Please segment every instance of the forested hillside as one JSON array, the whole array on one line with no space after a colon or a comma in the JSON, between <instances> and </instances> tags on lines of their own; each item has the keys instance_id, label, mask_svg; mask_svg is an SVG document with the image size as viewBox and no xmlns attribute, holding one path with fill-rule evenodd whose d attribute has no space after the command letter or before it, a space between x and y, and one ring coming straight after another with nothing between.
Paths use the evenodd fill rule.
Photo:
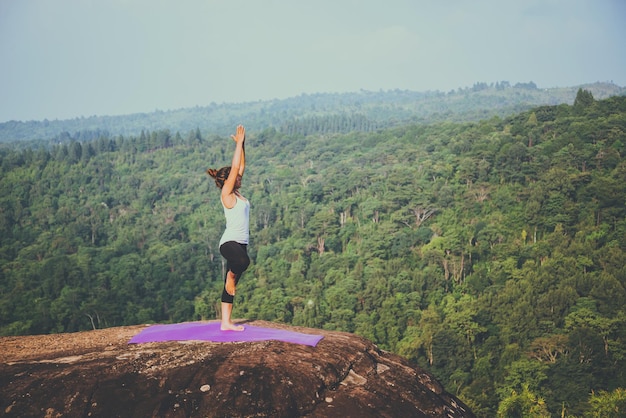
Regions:
<instances>
[{"instance_id":1,"label":"forested hillside","mask_svg":"<svg viewBox=\"0 0 626 418\"><path fill-rule=\"evenodd\" d=\"M246 146L247 166L242 191L251 201L251 265L239 285L233 315L357 333L431 371L480 416L569 416L608 416L602 408L625 407L626 374L626 96L597 100L587 90L579 90L574 103L539 107L505 118L495 117L471 123L440 122L341 134L288 134L274 128L249 132ZM234 144L228 136L192 129L180 133L161 130L134 136L103 136L87 141L69 141L49 147L0 148L0 336L84 330L128 324L211 319L217 315L224 266L217 247L224 224L218 189L203 171L229 164Z\"/></svg>"},{"instance_id":2,"label":"forested hillside","mask_svg":"<svg viewBox=\"0 0 626 418\"><path fill-rule=\"evenodd\" d=\"M225 136L241 121L245 121L249 130L260 131L271 128L285 134L343 133L354 131L370 132L378 129L399 126L411 122L457 121L475 121L495 116L504 117L541 105L572 104L580 87L589 92L597 99L626 94L626 88L607 82L560 88L538 88L533 82L512 84L506 81L487 84L483 82L476 83L471 87L461 88L447 92L436 91L418 92L402 90L371 92L305 94L287 99L239 103L212 103L207 106L169 110L156 110L150 113L123 115L84 115L70 120L11 121L0 123L0 143L22 140L43 140L58 143L96 139L100 136L137 136L143 131L169 130L173 132L188 132L195 129Z\"/></svg>"}]
</instances>

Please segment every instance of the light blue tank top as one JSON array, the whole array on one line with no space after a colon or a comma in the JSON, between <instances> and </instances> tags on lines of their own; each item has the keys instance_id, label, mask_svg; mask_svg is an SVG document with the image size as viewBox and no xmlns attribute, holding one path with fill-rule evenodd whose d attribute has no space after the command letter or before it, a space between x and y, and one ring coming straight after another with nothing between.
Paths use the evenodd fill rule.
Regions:
<instances>
[{"instance_id":1,"label":"light blue tank top","mask_svg":"<svg viewBox=\"0 0 626 418\"><path fill-rule=\"evenodd\" d=\"M249 240L249 211L250 205L249 201L236 196L236 204L231 208L226 208L222 202L226 219L226 228L220 240L219 245L229 241L234 241L243 244L248 244Z\"/></svg>"}]
</instances>

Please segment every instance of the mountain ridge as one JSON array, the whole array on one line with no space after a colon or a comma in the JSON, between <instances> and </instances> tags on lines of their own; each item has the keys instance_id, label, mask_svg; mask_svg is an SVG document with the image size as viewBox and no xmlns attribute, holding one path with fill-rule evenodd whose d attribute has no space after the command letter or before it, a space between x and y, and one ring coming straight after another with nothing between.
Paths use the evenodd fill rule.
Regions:
<instances>
[{"instance_id":1,"label":"mountain ridge","mask_svg":"<svg viewBox=\"0 0 626 418\"><path fill-rule=\"evenodd\" d=\"M162 130L185 133L198 129L211 134L226 135L237 123L244 123L252 131L260 131L269 128L285 131L288 124L298 119L342 114L362 116L371 122L368 126L375 128L387 128L407 123L441 121L473 121L497 116L502 117L541 105L572 104L579 89L589 90L597 100L626 93L626 89L610 82L599 82L570 87L548 88L538 88L532 83L511 85L504 82L495 84L477 83L471 88L458 89L447 93L436 91L417 92L405 90L391 90L375 92L362 90L358 92L303 94L295 97L252 102L212 104L187 108L112 116L83 116L65 120L19 121L12 120L0 124L0 142L31 140L45 140L61 141L65 139L96 139L102 135L139 135L141 131Z\"/></svg>"}]
</instances>

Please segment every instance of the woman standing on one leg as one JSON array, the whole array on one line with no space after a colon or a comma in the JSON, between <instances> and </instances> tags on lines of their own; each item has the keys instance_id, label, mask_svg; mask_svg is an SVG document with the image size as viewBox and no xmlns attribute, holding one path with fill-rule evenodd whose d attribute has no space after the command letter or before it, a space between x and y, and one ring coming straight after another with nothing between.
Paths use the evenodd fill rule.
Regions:
<instances>
[{"instance_id":1,"label":"woman standing on one leg","mask_svg":"<svg viewBox=\"0 0 626 418\"><path fill-rule=\"evenodd\" d=\"M217 170L208 168L207 173L214 178L217 187L221 189L221 200L226 219L226 228L220 240L220 252L227 262L227 268L221 300L221 330L241 331L245 328L232 322L231 317L236 286L242 274L249 267L250 260L247 254L247 246L249 239L249 201L243 197L239 191L245 168L245 128L239 124L235 135L230 136L235 141L236 146L230 167L224 167Z\"/></svg>"}]
</instances>

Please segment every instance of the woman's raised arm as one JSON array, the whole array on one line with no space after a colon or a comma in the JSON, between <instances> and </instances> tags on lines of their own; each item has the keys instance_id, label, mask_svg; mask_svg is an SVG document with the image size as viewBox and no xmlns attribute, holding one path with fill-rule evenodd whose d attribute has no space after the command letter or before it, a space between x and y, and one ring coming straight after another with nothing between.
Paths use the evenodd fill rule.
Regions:
<instances>
[{"instance_id":1,"label":"woman's raised arm","mask_svg":"<svg viewBox=\"0 0 626 418\"><path fill-rule=\"evenodd\" d=\"M235 135L231 135L231 138L236 142L236 146L231 163L231 169L228 177L225 181L221 193L222 201L226 207L233 207L235 203L235 198L234 193L238 176L242 176L245 169L245 154L244 150L245 134L245 128L241 125L239 125Z\"/></svg>"}]
</instances>

